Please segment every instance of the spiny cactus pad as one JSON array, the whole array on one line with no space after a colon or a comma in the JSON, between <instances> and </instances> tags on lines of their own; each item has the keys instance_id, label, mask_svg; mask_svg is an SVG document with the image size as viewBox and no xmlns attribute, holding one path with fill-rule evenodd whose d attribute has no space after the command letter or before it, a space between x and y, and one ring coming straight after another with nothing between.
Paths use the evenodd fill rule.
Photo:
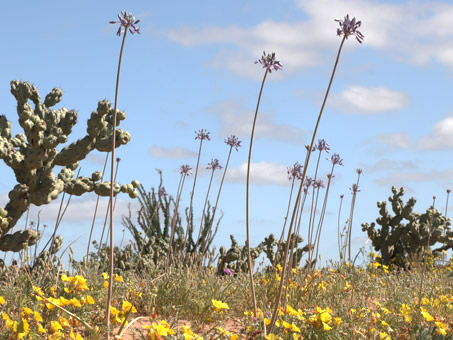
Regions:
<instances>
[{"instance_id":1,"label":"spiny cactus pad","mask_svg":"<svg viewBox=\"0 0 453 340\"><path fill-rule=\"evenodd\" d=\"M425 249L439 243L446 245L448 247L453 247L453 233L450 229L450 219L443 216L441 212L436 209L432 206L426 210L424 214L413 212L414 207L416 202L416 198L410 198L405 205L401 198L404 194L404 189L393 186L392 189L393 196L389 197L394 215L389 214L386 202L377 201L380 217L376 218L376 223L372 222L371 224L365 223L362 224L362 230L367 232L369 240L370 239L375 250L381 252L381 262L386 265L393 264L402 267L408 265L410 261L415 260L422 255ZM380 229L376 228L376 224L380 225ZM402 223L405 219L408 223Z\"/></svg>"},{"instance_id":2,"label":"spiny cactus pad","mask_svg":"<svg viewBox=\"0 0 453 340\"><path fill-rule=\"evenodd\" d=\"M39 206L49 203L54 200L63 192L77 196L93 191L102 196L110 196L110 181L100 182L102 176L97 171L89 177L74 177L74 173L80 161L95 149L102 152L108 152L112 150L113 120L114 110L107 100L100 101L96 111L92 113L87 125L87 135L59 150L58 145L68 142L68 137L77 121L77 111L64 108L51 109L62 100L63 91L55 87L46 96L43 103L36 87L30 83L14 80L11 84L11 92L17 101L17 112L20 125L25 132L12 137L11 124L4 115L0 115L0 158L13 170L18 184L8 193L9 201L4 209L0 209L0 251L18 251L36 243L40 234L27 230L7 235L31 204ZM116 147L126 144L132 139L128 132L116 129ZM122 190L132 198L137 196L135 189L139 182L134 181ZM126 116L124 112L117 112L117 126ZM120 193L121 185L114 183L114 194ZM63 167L56 176L53 171L55 166Z\"/></svg>"}]
</instances>

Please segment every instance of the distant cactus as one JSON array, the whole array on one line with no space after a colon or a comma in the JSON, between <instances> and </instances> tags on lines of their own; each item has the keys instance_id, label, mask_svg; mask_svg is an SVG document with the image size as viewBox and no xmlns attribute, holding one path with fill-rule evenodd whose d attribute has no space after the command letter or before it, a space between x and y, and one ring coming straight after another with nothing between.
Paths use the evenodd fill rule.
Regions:
<instances>
[{"instance_id":1,"label":"distant cactus","mask_svg":"<svg viewBox=\"0 0 453 340\"><path fill-rule=\"evenodd\" d=\"M60 102L63 94L62 90L55 88L46 96L43 103L36 87L30 83L14 80L11 84L11 92L17 100L17 111L20 125L25 132L12 137L11 124L4 115L0 115L0 158L13 170L18 183L9 193L9 201L4 209L0 209L0 251L17 251L35 244L40 237L39 232L29 229L8 234L31 204L39 206L49 203L54 200L63 192L79 196L87 192L93 192L102 196L110 196L110 181L101 181L100 172L93 173L91 177L74 177L74 171L82 160L94 149L103 152L111 151L113 126L113 110L107 100L100 101L96 111L92 113L87 123L87 135L60 150L56 149L59 145L67 142L68 137L77 121L77 111L64 108L50 109ZM139 184L135 181L124 186L114 183L115 194L126 191L134 199L137 195L136 188ZM116 146L127 144L131 138L129 132L118 129L116 133ZM118 122L125 119L125 112L118 112ZM52 171L55 166L63 167L56 176Z\"/></svg>"},{"instance_id":2,"label":"distant cactus","mask_svg":"<svg viewBox=\"0 0 453 340\"><path fill-rule=\"evenodd\" d=\"M226 269L230 269L234 272L245 272L248 270L247 249L246 245L240 246L233 235L230 235L231 243L231 248L227 251L225 247L220 247L219 251L220 253L219 261L217 271L218 275L223 275ZM278 242L273 234L271 234L263 240L257 247L250 249L253 267L256 259L264 252L270 263L282 264L282 256L287 242L283 242L278 254L276 254L277 246ZM299 266L303 253L308 252L308 245L302 248L298 248L293 254L293 268ZM296 246L304 240L298 235L294 242Z\"/></svg>"},{"instance_id":3,"label":"distant cactus","mask_svg":"<svg viewBox=\"0 0 453 340\"><path fill-rule=\"evenodd\" d=\"M153 187L150 192L146 191L141 184L138 188L138 199L140 207L137 213L137 217L136 221L132 221L132 214L123 218L122 223L130 232L134 240L138 264L142 261L148 262L151 261L155 264L164 263L168 255L170 244L170 231L174 213L175 204L175 200L172 195L159 195L159 193L165 190L161 175L159 187L157 192ZM207 253L217 232L222 216L217 223L215 229L211 231L213 220L212 207L208 204L204 218L200 239L197 246L193 237L194 228L192 219L189 223L188 237L185 243L185 233L181 217L176 211L175 222L175 235L171 245L173 254L181 254L186 259L195 254L199 255L204 251L203 256ZM186 217L188 220L188 207L186 210Z\"/></svg>"},{"instance_id":4,"label":"distant cactus","mask_svg":"<svg viewBox=\"0 0 453 340\"><path fill-rule=\"evenodd\" d=\"M362 223L362 230L367 232L369 240L370 239L375 250L381 252L381 263L386 265L393 264L402 267L407 265L410 261L415 260L423 255L423 251L427 248L429 242L429 247L439 243L444 245L443 247L433 250L433 252L453 247L453 233L450 229L450 219L443 216L441 212L437 210L432 206L423 214L412 212L416 202L416 198L410 198L405 205L401 198L404 194L404 189L400 187L399 192L393 185L392 190L393 196L389 197L392 206L393 216L388 212L386 202L377 202L380 216L376 220L377 224L381 226L380 230L376 228L376 223ZM408 223L402 223L404 219Z\"/></svg>"}]
</instances>

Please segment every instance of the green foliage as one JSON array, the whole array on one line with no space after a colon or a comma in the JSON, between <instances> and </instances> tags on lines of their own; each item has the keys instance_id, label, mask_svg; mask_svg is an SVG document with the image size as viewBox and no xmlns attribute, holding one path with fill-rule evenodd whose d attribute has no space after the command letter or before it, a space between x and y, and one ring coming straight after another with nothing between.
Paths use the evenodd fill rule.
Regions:
<instances>
[{"instance_id":1,"label":"green foliage","mask_svg":"<svg viewBox=\"0 0 453 340\"><path fill-rule=\"evenodd\" d=\"M362 223L362 230L367 232L369 238L376 251L380 251L382 264L388 265L393 263L398 266L402 267L406 265L411 261L415 261L422 256L425 249L432 246L437 243L444 244L441 248L434 250L434 252L453 247L453 233L450 229L450 219L443 216L441 212L436 209L432 206L422 214L413 211L416 202L416 198L410 198L405 205L401 197L404 195L404 189L400 187L399 192L393 185L392 190L393 196L388 197L395 215L391 215L388 211L386 202L377 202L380 216L371 225L367 223ZM378 230L376 223L381 226ZM408 223L402 223L405 219Z\"/></svg>"},{"instance_id":2,"label":"green foliage","mask_svg":"<svg viewBox=\"0 0 453 340\"><path fill-rule=\"evenodd\" d=\"M162 183L162 175L157 193L153 187L150 192L145 190L141 184L137 189L138 193L138 200L140 207L137 213L136 221L134 221L130 209L128 216L123 218L122 224L128 229L134 240L135 253L131 247L128 251L135 254L130 258L136 262L139 267L147 266L151 263L154 265L165 262L169 254L170 247L174 256L179 256L186 260L196 255L203 256L207 255L217 231L222 217L221 216L213 230L213 209L209 203L205 215L200 238L197 244L194 236L194 230L193 217L189 222L188 209L186 209L186 224L184 224L179 212L175 210L176 202L172 195L158 195L159 190L165 190ZM170 246L170 235L172 223L174 224L175 230L175 235Z\"/></svg>"},{"instance_id":3,"label":"green foliage","mask_svg":"<svg viewBox=\"0 0 453 340\"><path fill-rule=\"evenodd\" d=\"M55 88L46 96L43 103L36 87L30 83L14 80L11 84L11 92L17 101L17 113L19 117L19 123L25 132L12 137L11 124L2 114L0 118L0 157L14 172L18 184L9 193L9 201L4 209L0 209L0 251L18 251L36 243L40 236L38 232L30 229L8 234L31 204L38 206L48 204L63 192L79 196L87 192L93 192L102 196L109 196L111 185L109 181L103 181L99 172L95 172L89 177L74 177L74 172L77 168L80 160L84 159L93 150L104 152L111 151L113 128L113 110L107 100L100 101L96 111L92 113L87 123L87 135L58 151L58 145L68 142L68 137L77 121L77 111L64 108L51 109L61 101L63 93L61 89ZM138 193L133 189L139 185L135 182L121 186L117 183L114 184L114 193L125 192L133 199ZM116 146L127 144L131 137L128 132L117 128L116 137ZM118 123L126 117L124 112L118 112ZM57 175L52 172L55 166L63 167Z\"/></svg>"},{"instance_id":4,"label":"green foliage","mask_svg":"<svg viewBox=\"0 0 453 340\"><path fill-rule=\"evenodd\" d=\"M220 256L217 271L221 276L227 268L235 272L247 272L248 268L247 251L246 245L240 246L232 234L230 235L231 243L231 248L227 251L224 246L220 248ZM276 254L278 242L273 234L271 234L263 240L257 247L250 249L252 260L252 268L255 261L263 251L271 264L283 264L283 254L286 247L286 243L284 240L280 246L280 250ZM292 265L294 269L299 266L303 253L308 252L308 246L301 248L297 248L297 245L304 240L298 235L294 243L295 250L293 253L293 258Z\"/></svg>"}]
</instances>

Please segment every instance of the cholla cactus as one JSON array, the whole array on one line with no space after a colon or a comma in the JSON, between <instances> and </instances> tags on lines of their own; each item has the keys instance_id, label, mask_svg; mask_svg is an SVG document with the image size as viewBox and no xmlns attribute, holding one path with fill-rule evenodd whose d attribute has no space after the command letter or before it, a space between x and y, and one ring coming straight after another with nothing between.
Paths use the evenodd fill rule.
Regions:
<instances>
[{"instance_id":1,"label":"cholla cactus","mask_svg":"<svg viewBox=\"0 0 453 340\"><path fill-rule=\"evenodd\" d=\"M17 113L19 117L19 123L25 132L12 137L11 124L4 115L0 116L0 157L14 172L18 183L9 193L9 201L4 209L0 211L0 251L18 251L37 242L40 234L30 229L7 235L31 204L38 206L50 203L63 192L77 196L93 191L102 196L109 196L111 182L101 180L100 172L93 173L91 177L82 177L74 178L74 170L78 167L79 161L83 159L94 149L103 152L111 151L113 126L113 110L107 100L100 101L96 111L92 113L87 125L87 135L60 150L56 149L59 145L67 142L68 137L77 121L77 111L64 108L50 109L61 101L63 92L55 87L45 98L43 103L36 87L30 83L13 80L11 84L11 92L17 100ZM126 192L134 199L137 195L135 188L140 184L134 180L132 183L122 186L114 184L115 193ZM126 131L116 129L116 146L128 144L132 136ZM64 167L57 175L52 172L55 166ZM118 112L119 121L125 119L125 112Z\"/></svg>"},{"instance_id":2,"label":"cholla cactus","mask_svg":"<svg viewBox=\"0 0 453 340\"><path fill-rule=\"evenodd\" d=\"M227 251L225 247L221 247L219 250L220 254L217 270L218 275L225 275L225 270L229 269L235 272L246 272L248 269L247 250L247 246L240 246L232 234L230 235L231 243L231 248ZM264 252L270 263L274 263L275 259L277 264L282 264L283 251L287 243L283 243L283 247L276 253L277 249L276 247L278 243L273 234L271 234L263 240L257 247L251 249L252 267L255 260ZM303 253L307 252L308 246L297 249L293 254L293 267L299 266ZM295 246L304 240L298 235L295 240Z\"/></svg>"},{"instance_id":3,"label":"cholla cactus","mask_svg":"<svg viewBox=\"0 0 453 340\"><path fill-rule=\"evenodd\" d=\"M399 192L393 185L392 190L393 196L389 197L392 206L392 210L395 216L389 215L386 202L377 202L380 216L375 221L381 226L380 230L376 228L376 223L362 223L362 230L367 232L369 240L371 240L375 250L381 252L381 260L382 264L388 265L393 263L398 266L406 266L411 260L415 260L420 257L428 246L428 240L430 247L437 243L445 245L438 249L433 250L433 252L453 247L453 233L450 229L450 219L443 216L441 212L436 209L432 206L423 214L412 212L416 202L416 198L410 198L405 205L401 198L404 194L404 189L400 187ZM402 223L403 220L407 220L407 223Z\"/></svg>"}]
</instances>

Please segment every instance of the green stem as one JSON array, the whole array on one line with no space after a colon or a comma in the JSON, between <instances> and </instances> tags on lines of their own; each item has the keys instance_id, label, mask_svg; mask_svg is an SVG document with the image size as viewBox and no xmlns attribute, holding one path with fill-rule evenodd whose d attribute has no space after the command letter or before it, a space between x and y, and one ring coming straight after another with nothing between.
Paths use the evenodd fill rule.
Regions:
<instances>
[{"instance_id":1,"label":"green stem","mask_svg":"<svg viewBox=\"0 0 453 340\"><path fill-rule=\"evenodd\" d=\"M208 201L210 191L212 183L214 172L216 170L212 169L211 175L208 187L206 196L202 213L201 218L199 232L196 243L195 244L194 251L196 255L196 250L198 246L200 243L200 239L202 234L204 217L205 216L206 208ZM199 253L201 253L201 248L200 251Z\"/></svg>"},{"instance_id":2,"label":"green stem","mask_svg":"<svg viewBox=\"0 0 453 340\"><path fill-rule=\"evenodd\" d=\"M212 218L207 237L207 241L202 251L202 252L203 257L205 253L208 249L208 242L211 236L212 229L214 222L217 209L220 196L225 177L229 162L233 147L231 145L229 152L223 174L216 200L215 206L214 206Z\"/></svg>"},{"instance_id":3,"label":"green stem","mask_svg":"<svg viewBox=\"0 0 453 340\"><path fill-rule=\"evenodd\" d=\"M271 322L269 326L268 334L272 333L278 315L278 311L280 304L283 288L284 278L286 273L287 257L289 249L289 240L290 240L295 218L297 209L299 205L301 197L302 190L305 178L313 147L317 132L325 105L329 94L336 70L343 45L344 45L345 37L343 37L339 48L334 66L330 80L328 86L314 130L311 142L307 156L301 181L292 216L291 222L289 227L286 247L284 255L284 261L278 295L275 302L274 310Z\"/></svg>"},{"instance_id":4,"label":"green stem","mask_svg":"<svg viewBox=\"0 0 453 340\"><path fill-rule=\"evenodd\" d=\"M107 317L106 315L107 323L107 339L110 340L110 308L112 300L113 287L114 249L114 209L113 205L115 173L115 149L116 133L117 111L117 107L119 87L121 64L125 41L128 29L126 28L124 32L123 38L120 50L117 74L116 83L114 105L113 127L112 138L111 171L111 187L109 204L110 210L110 253L109 282L107 302Z\"/></svg>"},{"instance_id":5,"label":"green stem","mask_svg":"<svg viewBox=\"0 0 453 340\"><path fill-rule=\"evenodd\" d=\"M188 224L187 222L186 234L185 234L183 246L181 252L184 252L190 231L190 235L193 231L193 225L192 221L193 209L193 200L197 177L200 159L203 141L201 137L198 155L196 168L194 178L193 188L192 188L190 204L189 209Z\"/></svg>"},{"instance_id":6,"label":"green stem","mask_svg":"<svg viewBox=\"0 0 453 340\"><path fill-rule=\"evenodd\" d=\"M247 171L246 186L246 229L247 247L248 261L249 273L251 288L254 310L254 316L257 317L257 307L255 291L253 277L253 272L251 256L250 247L250 237L249 214L249 187L250 169L252 148L253 144L253 140L256 123L260 102L265 81L268 73L268 69L266 69L261 86L260 90L253 122L251 135L250 146L249 150Z\"/></svg>"},{"instance_id":7,"label":"green stem","mask_svg":"<svg viewBox=\"0 0 453 340\"><path fill-rule=\"evenodd\" d=\"M352 228L353 216L354 212L355 204L357 193L358 192L354 191L353 194L351 206L349 222L348 235L348 261L351 265L351 248L352 232ZM360 177L360 173L358 173L358 176L356 184L356 188L358 188L359 181Z\"/></svg>"}]
</instances>

